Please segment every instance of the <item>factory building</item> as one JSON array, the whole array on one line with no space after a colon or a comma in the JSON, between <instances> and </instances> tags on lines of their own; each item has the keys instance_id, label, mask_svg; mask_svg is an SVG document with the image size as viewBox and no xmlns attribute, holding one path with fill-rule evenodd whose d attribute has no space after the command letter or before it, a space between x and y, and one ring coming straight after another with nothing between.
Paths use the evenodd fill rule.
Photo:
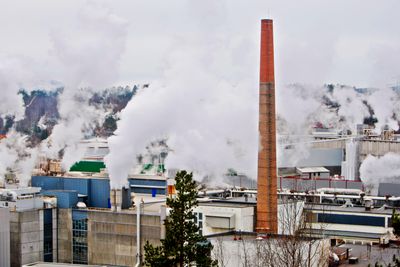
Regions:
<instances>
[{"instance_id":1,"label":"factory building","mask_svg":"<svg viewBox=\"0 0 400 267\"><path fill-rule=\"evenodd\" d=\"M294 149L290 146L286 146L282 154L279 158L278 165L278 172L280 176L292 175L292 174L296 173L296 167L323 167L329 170L331 176L340 176L342 172L342 166L344 159L345 153L343 149L337 148L316 148L310 147L307 151L306 155L299 156Z\"/></svg>"},{"instance_id":2,"label":"factory building","mask_svg":"<svg viewBox=\"0 0 400 267\"><path fill-rule=\"evenodd\" d=\"M249 202L242 198L236 198L238 199L218 200L200 201L198 206L193 210L195 217L195 222L199 228L202 235L206 236L218 233L233 231L239 231L252 232L254 231L255 213L256 201Z\"/></svg>"},{"instance_id":3,"label":"factory building","mask_svg":"<svg viewBox=\"0 0 400 267\"><path fill-rule=\"evenodd\" d=\"M324 167L303 167L301 168L300 167L296 168L296 170L297 174L301 177L300 178L313 180L318 179L326 179L330 178L330 171Z\"/></svg>"},{"instance_id":4,"label":"factory building","mask_svg":"<svg viewBox=\"0 0 400 267\"><path fill-rule=\"evenodd\" d=\"M10 213L9 208L6 208L0 207L0 226L1 224L0 231L0 266L4 266L6 267L10 266Z\"/></svg>"},{"instance_id":5,"label":"factory building","mask_svg":"<svg viewBox=\"0 0 400 267\"><path fill-rule=\"evenodd\" d=\"M57 218L56 199L54 198L39 196L40 188L30 187L28 188L16 188L0 189L0 198L1 210L5 210L5 206L9 211L9 215L1 219L5 221L8 217L9 233L9 239L10 245L9 252L10 266L20 266L23 264L44 260L49 261L57 260Z\"/></svg>"},{"instance_id":6,"label":"factory building","mask_svg":"<svg viewBox=\"0 0 400 267\"><path fill-rule=\"evenodd\" d=\"M140 205L140 212L138 206L127 209L121 209L122 201L111 202L112 208L88 208L81 202L76 190L44 190L42 195L40 188L22 188L20 189L2 189L0 196L2 196L1 203L4 207L0 208L3 220L11 226L2 228L2 234L1 253L9 254L10 264L13 267L35 262L53 262L83 264L94 264L120 266L134 266L143 253L143 245L148 241L157 245L164 234L163 221L165 217L165 197L157 200L160 204L155 206L146 199ZM109 200L110 193L100 196ZM7 253L7 232L9 237ZM29 199L30 207L24 200ZM155 198L148 196L153 202ZM139 235L139 248L137 241ZM60 203L58 209L56 203ZM5 262L8 257L4 257ZM140 215L138 220L138 211Z\"/></svg>"},{"instance_id":7,"label":"factory building","mask_svg":"<svg viewBox=\"0 0 400 267\"><path fill-rule=\"evenodd\" d=\"M63 194L69 198L73 199L77 198L88 207L108 208L110 205L110 200L109 196L110 192L110 185L108 177L95 177L87 175L82 175L76 172L73 177L71 172L68 176L32 176L31 182L33 186L42 188L41 192L46 195L51 195L49 194L58 195ZM64 203L60 203L62 208L64 207ZM61 200L67 200L64 196Z\"/></svg>"},{"instance_id":8,"label":"factory building","mask_svg":"<svg viewBox=\"0 0 400 267\"><path fill-rule=\"evenodd\" d=\"M349 136L334 136L328 139L324 138L320 138L320 140L312 143L312 149L341 149L343 152L343 161L341 167L341 176L349 180L360 180L359 168L364 159L369 155L373 155L379 157L391 152L399 154L400 152L400 137L392 132L394 131L384 131L380 134L374 134L371 129L367 129L359 132L357 134Z\"/></svg>"},{"instance_id":9,"label":"factory building","mask_svg":"<svg viewBox=\"0 0 400 267\"><path fill-rule=\"evenodd\" d=\"M130 187L131 192L140 195L147 195L158 196L156 195L165 196L167 193L167 179L164 175L165 170L163 164L142 164L137 167L128 177L128 183Z\"/></svg>"},{"instance_id":10,"label":"factory building","mask_svg":"<svg viewBox=\"0 0 400 267\"><path fill-rule=\"evenodd\" d=\"M62 227L59 228L59 262L81 264L92 264L122 266L135 266L138 258L137 237L137 212L133 210L114 211L102 209L85 209L81 210L73 209L59 209L59 220ZM143 246L146 241L155 244L159 244L162 237L163 229L161 212L148 212L144 210L140 218L140 251L143 255Z\"/></svg>"},{"instance_id":11,"label":"factory building","mask_svg":"<svg viewBox=\"0 0 400 267\"><path fill-rule=\"evenodd\" d=\"M36 170L31 180L31 184L36 187L26 188L4 189L0 193L0 207L6 207L10 209L9 223L11 266L16 266L36 262L54 262L80 264L94 264L118 266L135 266L138 259L142 260L143 248L146 240L158 245L164 233L163 221L165 217L165 195L167 191L167 179L156 171L153 173L154 168L145 167L137 176L131 174L126 187L110 190L110 182L103 162L92 157L76 163L68 172L63 172L58 161L47 161ZM158 201L159 205L148 203Z\"/></svg>"},{"instance_id":12,"label":"factory building","mask_svg":"<svg viewBox=\"0 0 400 267\"><path fill-rule=\"evenodd\" d=\"M383 207L377 208L369 208L344 204L344 205L339 206L324 204L307 204L305 207L305 211L310 221L310 228L306 229L312 236L329 236L330 239L335 240L344 240L344 242L370 244L374 243L379 244L388 244L390 239L394 239L393 230L391 226L392 209Z\"/></svg>"}]
</instances>

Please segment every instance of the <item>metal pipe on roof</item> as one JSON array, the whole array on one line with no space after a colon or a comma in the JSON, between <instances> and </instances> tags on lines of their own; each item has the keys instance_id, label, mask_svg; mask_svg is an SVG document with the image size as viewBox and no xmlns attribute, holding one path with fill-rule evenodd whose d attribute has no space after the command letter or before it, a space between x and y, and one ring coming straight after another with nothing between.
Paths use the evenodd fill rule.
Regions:
<instances>
[{"instance_id":1,"label":"metal pipe on roof","mask_svg":"<svg viewBox=\"0 0 400 267\"><path fill-rule=\"evenodd\" d=\"M142 202L139 202L138 206L137 207L137 220L136 225L137 231L136 236L137 234L137 244L136 242L137 250L137 254L136 259L137 257L137 262L135 266L135 267L139 267L141 263L141 253L140 230L140 226L141 222L140 218L141 212Z\"/></svg>"},{"instance_id":2,"label":"metal pipe on roof","mask_svg":"<svg viewBox=\"0 0 400 267\"><path fill-rule=\"evenodd\" d=\"M141 211L142 207L144 209L145 204L151 204L162 203L166 201L166 199L156 201L148 202L145 203L142 198L137 207L137 217L136 226L137 234L136 232L137 240L136 246L137 248L137 262L135 266L136 267L142 266L141 265Z\"/></svg>"}]
</instances>

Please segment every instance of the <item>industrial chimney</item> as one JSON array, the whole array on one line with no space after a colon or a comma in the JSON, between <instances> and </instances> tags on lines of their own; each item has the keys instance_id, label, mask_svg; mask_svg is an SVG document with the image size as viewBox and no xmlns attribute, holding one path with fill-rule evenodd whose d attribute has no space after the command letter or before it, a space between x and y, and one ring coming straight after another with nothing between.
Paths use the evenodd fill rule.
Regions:
<instances>
[{"instance_id":1,"label":"industrial chimney","mask_svg":"<svg viewBox=\"0 0 400 267\"><path fill-rule=\"evenodd\" d=\"M263 19L261 22L261 42L260 65L259 107L259 132L260 138L258 160L258 177L257 182L258 186L257 203L257 216L256 231L259 233L277 233L277 176L276 153L276 122L275 99L274 62L273 35L273 21L269 19Z\"/></svg>"}]
</instances>

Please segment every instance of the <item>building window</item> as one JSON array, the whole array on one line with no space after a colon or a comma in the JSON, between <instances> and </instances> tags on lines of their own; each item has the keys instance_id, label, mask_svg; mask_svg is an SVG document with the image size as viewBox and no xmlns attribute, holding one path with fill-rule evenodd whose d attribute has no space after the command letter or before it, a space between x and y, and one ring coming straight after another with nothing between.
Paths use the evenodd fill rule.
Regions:
<instances>
[{"instance_id":1,"label":"building window","mask_svg":"<svg viewBox=\"0 0 400 267\"><path fill-rule=\"evenodd\" d=\"M199 234L202 235L203 235L203 213L194 212L194 222L199 228Z\"/></svg>"},{"instance_id":2,"label":"building window","mask_svg":"<svg viewBox=\"0 0 400 267\"><path fill-rule=\"evenodd\" d=\"M323 223L339 224L356 225L372 226L385 227L385 217L367 216L352 215L332 214L318 214L318 222Z\"/></svg>"},{"instance_id":3,"label":"building window","mask_svg":"<svg viewBox=\"0 0 400 267\"><path fill-rule=\"evenodd\" d=\"M43 224L43 232L44 236L43 243L44 249L43 256L43 260L46 262L52 262L53 260L53 243L53 235L52 214L52 209L44 209L43 217L44 215Z\"/></svg>"},{"instance_id":4,"label":"building window","mask_svg":"<svg viewBox=\"0 0 400 267\"><path fill-rule=\"evenodd\" d=\"M76 264L87 264L88 262L88 257L87 236L87 219L82 219L80 220L73 220L73 263Z\"/></svg>"}]
</instances>

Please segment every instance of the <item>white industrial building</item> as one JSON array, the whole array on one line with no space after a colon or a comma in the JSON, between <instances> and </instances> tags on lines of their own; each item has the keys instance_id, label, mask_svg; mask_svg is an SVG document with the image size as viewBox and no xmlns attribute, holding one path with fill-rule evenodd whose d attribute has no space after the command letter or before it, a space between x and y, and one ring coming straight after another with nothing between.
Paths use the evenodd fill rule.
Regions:
<instances>
[{"instance_id":1,"label":"white industrial building","mask_svg":"<svg viewBox=\"0 0 400 267\"><path fill-rule=\"evenodd\" d=\"M33 209L43 208L44 203L42 198L39 196L41 188L35 187L25 187L23 188L12 188L0 189L0 207L4 207L8 208L13 211L21 211Z\"/></svg>"},{"instance_id":2,"label":"white industrial building","mask_svg":"<svg viewBox=\"0 0 400 267\"><path fill-rule=\"evenodd\" d=\"M323 167L298 167L297 166L296 171L300 176L300 178L307 179L326 179L330 178L330 172L327 168Z\"/></svg>"},{"instance_id":3,"label":"white industrial building","mask_svg":"<svg viewBox=\"0 0 400 267\"><path fill-rule=\"evenodd\" d=\"M354 207L352 204L347 204L341 206L321 204L309 204L305 206L305 211L310 214L311 221L310 226L307 230L310 231L313 236L328 236L332 239L341 240L352 243L373 244L388 244L390 240L394 238L393 231L391 224L392 209L386 209L385 207L377 208Z\"/></svg>"},{"instance_id":4,"label":"white industrial building","mask_svg":"<svg viewBox=\"0 0 400 267\"><path fill-rule=\"evenodd\" d=\"M56 253L52 253L57 250L57 221L56 198L39 196L40 188L34 187L27 187L25 188L14 188L0 189L0 206L1 234L1 252L9 255L7 264L1 261L6 261L7 257L0 256L0 266L20 266L24 264L45 260L50 254L52 260L57 260Z\"/></svg>"},{"instance_id":5,"label":"white industrial building","mask_svg":"<svg viewBox=\"0 0 400 267\"><path fill-rule=\"evenodd\" d=\"M248 203L237 201L225 201L214 201L200 202L198 206L194 209L195 221L199 227L201 232L205 236L218 233L227 232L232 230L250 232L254 230L255 207L255 203Z\"/></svg>"}]
</instances>

